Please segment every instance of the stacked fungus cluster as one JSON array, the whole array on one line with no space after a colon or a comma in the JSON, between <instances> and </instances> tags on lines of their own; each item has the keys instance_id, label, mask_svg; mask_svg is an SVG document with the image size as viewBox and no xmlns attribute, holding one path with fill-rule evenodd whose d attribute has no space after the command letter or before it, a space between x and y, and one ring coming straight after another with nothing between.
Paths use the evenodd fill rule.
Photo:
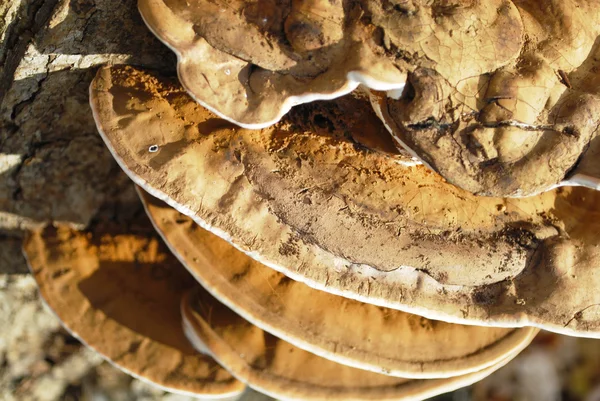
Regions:
<instances>
[{"instance_id":1,"label":"stacked fungus cluster","mask_svg":"<svg viewBox=\"0 0 600 401\"><path fill-rule=\"evenodd\" d=\"M419 400L478 381L513 359L543 329L574 336L600 337L600 256L600 8L591 0L138 0L145 24L178 55L178 78L130 66L101 67L90 88L90 102L99 133L123 170L136 185L148 216L133 216L127 228L99 218L84 232L58 226L31 233L24 249L44 298L74 334L125 371L176 392L214 398L239 396L246 386L281 400Z\"/></svg>"}]
</instances>

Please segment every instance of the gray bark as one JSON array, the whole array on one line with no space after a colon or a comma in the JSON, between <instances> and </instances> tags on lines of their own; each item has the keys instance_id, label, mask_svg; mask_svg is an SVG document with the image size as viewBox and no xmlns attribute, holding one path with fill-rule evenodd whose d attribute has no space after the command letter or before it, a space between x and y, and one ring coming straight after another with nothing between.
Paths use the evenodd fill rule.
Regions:
<instances>
[{"instance_id":1,"label":"gray bark","mask_svg":"<svg viewBox=\"0 0 600 401\"><path fill-rule=\"evenodd\" d=\"M107 63L127 63L165 70L174 70L175 58L147 29L140 17L134 0L6 0L0 7L0 150L0 232L10 235L42 223L65 222L80 227L85 226L107 199L122 191L123 186L129 184L116 165L97 133L88 104L88 86L98 66Z\"/></svg>"}]
</instances>

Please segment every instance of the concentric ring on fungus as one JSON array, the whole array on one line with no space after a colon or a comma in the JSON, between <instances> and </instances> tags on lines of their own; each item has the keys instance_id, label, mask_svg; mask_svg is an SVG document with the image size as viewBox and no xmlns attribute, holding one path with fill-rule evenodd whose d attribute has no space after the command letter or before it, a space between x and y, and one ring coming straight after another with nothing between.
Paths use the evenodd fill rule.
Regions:
<instances>
[{"instance_id":1,"label":"concentric ring on fungus","mask_svg":"<svg viewBox=\"0 0 600 401\"><path fill-rule=\"evenodd\" d=\"M399 311L359 302L313 289L255 261L220 238L196 225L191 218L182 214L138 188L149 217L175 256L181 261L209 293L249 322L300 348L338 363L379 373L401 377L426 379L458 376L482 370L501 362L508 355L519 351L529 344L534 328L512 329L457 325L431 320Z\"/></svg>"},{"instance_id":2,"label":"concentric ring on fungus","mask_svg":"<svg viewBox=\"0 0 600 401\"><path fill-rule=\"evenodd\" d=\"M518 352L507 355L506 359L484 370L466 375L443 379L416 380L393 377L361 370L332 362L298 348L252 325L219 302L203 289L187 294L182 301L182 312L185 332L189 340L198 350L205 350L238 378L257 390L278 399L291 400L337 400L341 401L390 400L417 401L466 386L482 379L512 360ZM531 341L538 331L534 330L526 342Z\"/></svg>"},{"instance_id":3,"label":"concentric ring on fungus","mask_svg":"<svg viewBox=\"0 0 600 401\"><path fill-rule=\"evenodd\" d=\"M101 68L91 87L91 99L95 120L107 145L126 173L139 185L264 264L317 289L363 301L453 323L513 327L531 325L570 335L600 337L600 292L590 290L600 286L600 276L594 272L600 260L600 192L578 187L560 188L533 197L509 199L478 197L451 185L423 166L407 166L388 156L359 146L345 136L355 122L334 111L345 99L324 103L314 103L294 108L286 118L272 128L254 131L234 127L195 103L176 82L129 67ZM157 154L146 151L151 143L161 146ZM372 125L373 136L386 128Z\"/></svg>"},{"instance_id":4,"label":"concentric ring on fungus","mask_svg":"<svg viewBox=\"0 0 600 401\"><path fill-rule=\"evenodd\" d=\"M30 234L24 243L24 252L43 299L62 322L66 329L82 342L126 373L170 392L211 399L235 397L244 391L245 385L237 380L211 358L197 352L188 342L183 332L179 307L181 296L196 285L195 281L168 251L145 217L124 227L110 222L97 222L87 231L81 232L65 227L48 227Z\"/></svg>"}]
</instances>

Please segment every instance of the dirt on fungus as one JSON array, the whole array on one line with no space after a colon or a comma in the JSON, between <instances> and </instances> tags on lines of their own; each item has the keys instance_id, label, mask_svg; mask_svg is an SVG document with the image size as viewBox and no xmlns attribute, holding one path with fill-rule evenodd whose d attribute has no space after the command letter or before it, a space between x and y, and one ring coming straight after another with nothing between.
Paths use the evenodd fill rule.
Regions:
<instances>
[{"instance_id":1,"label":"dirt on fungus","mask_svg":"<svg viewBox=\"0 0 600 401\"><path fill-rule=\"evenodd\" d=\"M274 127L250 131L238 128L226 121L217 118L189 99L176 83L130 68L124 67L111 70L113 86L104 88L113 94L113 109L119 114L148 110L159 117L161 132L172 132L183 124L185 132L184 137L172 141L166 137L156 138L159 151L155 156L147 152L148 146L136 145L142 158L147 154L152 155L151 168L159 168L181 154L183 147L209 146L215 167L204 168L203 174L209 182L211 174L226 174L231 196L236 196L238 182L242 177L252 185L256 194L283 223L292 226L304 242L313 243L338 255L351 263L365 263L385 271L395 270L400 260L407 265L412 259L416 265L435 266L440 246L462 248L476 246L481 256L491 253L500 257L501 271L518 272L534 247L524 247L515 238L520 232L509 227L512 222L531 218L517 209L508 214L496 212L476 222L469 216L452 216L444 206L446 200L427 197L427 203L415 202L407 209L398 207L427 192L427 186L420 182L418 175L425 175L435 187L444 186L444 181L425 169L418 167L410 168L412 177L408 177L405 168L399 168L397 159L386 154L369 152L353 137L380 139L380 149L389 149L389 134L363 99L348 96L332 102L315 102L296 107ZM452 191L458 199L465 200L484 210L495 209L499 200L481 200L461 191ZM461 263L460 251L451 262L445 254L441 266L473 264L472 253ZM144 105L163 98L175 111L159 111L160 104ZM451 284L463 281L450 270L442 274ZM422 249L413 250L415 242L435 250L428 257ZM118 123L123 129L135 122L133 115ZM461 218L460 231L448 230L447 225L458 225L456 218ZM229 194L220 205L229 210ZM222 162L233 166L213 171ZM339 229L348 232L344 239L339 237ZM407 236L407 241L398 240L399 232ZM296 257L294 247L287 247L287 251ZM373 247L382 250L376 255L371 254ZM362 131L359 135L353 134L357 125ZM221 218L211 214L211 219Z\"/></svg>"},{"instance_id":2,"label":"dirt on fungus","mask_svg":"<svg viewBox=\"0 0 600 401\"><path fill-rule=\"evenodd\" d=\"M359 118L345 120L327 104L303 105L272 127L259 130L240 129L198 105L174 81L127 66L101 69L92 87L92 105L101 134L120 164L135 182L190 215L203 227L208 228L269 266L319 289L456 323L488 321L516 324L532 323L563 332L596 332L598 323L593 294L568 290L584 279L590 286L597 280L592 269L600 253L593 244L599 192L583 188L555 189L534 197L510 199L477 196L449 184L427 168L404 163L408 159L370 150L343 135L358 120L372 118L369 106L357 108ZM382 125L369 125L371 130L386 132ZM156 81L151 91L139 90ZM338 126L346 121L349 126L346 130ZM344 104L345 98L330 102Z\"/></svg>"},{"instance_id":3,"label":"dirt on fungus","mask_svg":"<svg viewBox=\"0 0 600 401\"><path fill-rule=\"evenodd\" d=\"M374 100L400 148L410 150L453 184L477 195L507 197L530 196L552 188L567 178L598 132L600 103L598 96L597 61L600 14L594 1L557 0L541 3L536 0L497 0L489 1L455 0L427 2L412 0L399 2L386 0L236 1L228 2L201 0L191 4L176 0L141 0L142 13L154 32L180 54L180 75L183 86L201 103L229 120L254 129L276 123L292 105L343 95L361 83L374 90L399 90L408 78L408 84L399 100L382 93ZM199 57L213 63L197 63ZM158 15L170 15L162 21Z\"/></svg>"}]
</instances>

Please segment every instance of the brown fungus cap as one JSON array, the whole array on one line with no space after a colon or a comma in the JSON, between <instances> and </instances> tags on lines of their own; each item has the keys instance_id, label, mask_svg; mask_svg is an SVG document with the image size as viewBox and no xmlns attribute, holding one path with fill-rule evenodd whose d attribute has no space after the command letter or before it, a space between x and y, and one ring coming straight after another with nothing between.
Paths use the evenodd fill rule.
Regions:
<instances>
[{"instance_id":1,"label":"brown fungus cap","mask_svg":"<svg viewBox=\"0 0 600 401\"><path fill-rule=\"evenodd\" d=\"M185 296L182 302L182 312L185 331L188 338L198 349L207 349L213 357L226 367L240 380L246 382L249 386L278 399L291 400L338 400L342 401L359 400L421 400L471 384L484 378L514 358L519 353L508 354L504 360L493 366L478 372L452 378L423 380L399 378L365 371L335 363L303 350L254 326L229 309L203 290L198 290ZM536 331L532 331L527 340L528 344L534 338Z\"/></svg>"},{"instance_id":2,"label":"brown fungus cap","mask_svg":"<svg viewBox=\"0 0 600 401\"><path fill-rule=\"evenodd\" d=\"M116 366L134 376L172 392L210 398L230 398L242 393L245 387L210 357L200 354L189 344L182 330L179 305L182 294L194 286L194 280L168 251L146 220L145 227L125 231L120 227L107 223L99 223L87 232L78 232L65 227L49 227L31 234L24 243L24 251L43 298L71 333Z\"/></svg>"},{"instance_id":3,"label":"brown fungus cap","mask_svg":"<svg viewBox=\"0 0 600 401\"><path fill-rule=\"evenodd\" d=\"M384 374L408 378L439 378L457 376L482 370L498 363L529 344L534 328L510 329L458 325L431 320L399 311L359 302L313 289L257 262L222 239L196 225L191 218L184 215L140 189L140 194L150 218L173 252L203 286L211 294L246 320L272 334L310 352L339 363Z\"/></svg>"},{"instance_id":4,"label":"brown fungus cap","mask_svg":"<svg viewBox=\"0 0 600 401\"><path fill-rule=\"evenodd\" d=\"M524 45L522 19L512 1L504 0L468 0L408 1L398 2L383 0L241 0L221 1L199 0L138 0L139 9L149 28L179 56L179 79L193 97L216 114L247 128L260 128L275 123L294 105L321 99L331 99L349 92L361 84L375 90L402 90L407 74L419 66L434 68L456 84L470 77L493 72L515 59Z\"/></svg>"},{"instance_id":5,"label":"brown fungus cap","mask_svg":"<svg viewBox=\"0 0 600 401\"><path fill-rule=\"evenodd\" d=\"M409 73L407 86L401 96L379 93L374 94L374 105L400 145L412 151L427 164L453 184L479 195L510 197L530 196L560 185L581 185L600 189L599 158L587 158L596 166L593 171L580 169L578 164L599 132L600 118L600 8L595 0L514 0L514 4L523 20L525 39L518 58L493 71L481 71L459 82L438 66L420 65ZM487 36L487 27L478 27L476 18L473 33ZM473 48L471 53L478 54L482 49Z\"/></svg>"},{"instance_id":6,"label":"brown fungus cap","mask_svg":"<svg viewBox=\"0 0 600 401\"><path fill-rule=\"evenodd\" d=\"M274 127L257 131L236 128L198 105L175 82L128 67L101 68L91 87L91 103L100 133L118 162L136 183L262 263L312 287L340 295L449 322L513 327L532 325L571 335L600 336L600 293L591 290L600 286L600 276L594 272L600 260L600 192L581 188L560 188L534 197L510 199L478 197L449 184L423 166L406 166L394 158L359 147L342 133L353 130L353 120L335 112L340 101L299 106ZM328 122L323 128L314 123L317 115ZM375 132L383 127L372 126Z\"/></svg>"}]
</instances>

